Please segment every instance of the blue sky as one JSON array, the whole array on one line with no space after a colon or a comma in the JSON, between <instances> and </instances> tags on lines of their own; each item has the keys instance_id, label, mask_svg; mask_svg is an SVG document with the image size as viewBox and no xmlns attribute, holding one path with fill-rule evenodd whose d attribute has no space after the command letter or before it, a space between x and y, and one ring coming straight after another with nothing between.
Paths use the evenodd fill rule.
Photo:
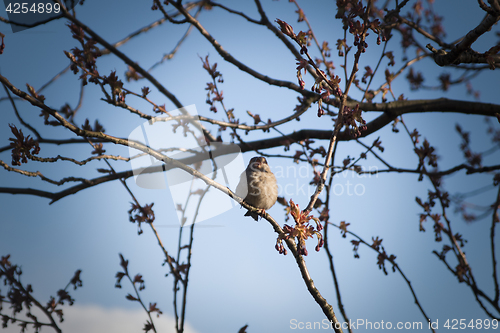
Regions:
<instances>
[{"instance_id":1,"label":"blue sky","mask_svg":"<svg viewBox=\"0 0 500 333\"><path fill-rule=\"evenodd\" d=\"M107 332L111 329L101 322L122 323L129 319L128 329L138 332L146 318L137 304L124 299L132 289L124 283L122 290L114 288L120 253L130 260L129 269L142 274L147 282L143 297L147 302L156 302L161 310L166 332L172 331L172 279L163 263L163 255L149 229L138 237L136 226L127 221L131 198L118 181L86 190L49 205L46 198L1 194L4 215L0 227L0 255L11 254L12 261L23 266L23 282L33 284L35 296L44 301L67 283L76 269L82 269L83 288L71 293L76 300L74 313L68 310L66 321L86 332ZM191 332L234 332L247 323L251 332L292 332L291 321L315 322L324 320L323 313L307 291L293 257L279 255L274 248L276 234L265 220L257 222L243 216L244 210L236 207L196 226L188 296L187 321ZM379 235L387 252L397 256L397 262L410 280L427 315L442 326L447 319L485 319L470 290L456 280L431 252L441 250L442 244L435 243L430 222L425 233L418 232L420 207L415 203L415 195L425 199L431 184L426 180L417 183L418 175L384 174L362 178L349 172L338 176L334 183L345 187L358 184L365 190L362 195L343 193L335 196L330 210L331 222L351 222L350 230L367 240ZM199 115L224 119L221 113L210 113L204 88L210 80L199 58L207 55L223 74L224 103L244 122L253 123L246 111L276 120L290 115L296 103L296 94L255 80L224 61L198 31L193 31L174 58L151 72L186 105L195 104ZM349 236L344 240L332 227L330 239L345 308L350 318L379 322L424 322L403 279L390 271L387 277L377 268L375 252L360 247L361 259L354 259ZM69 63L64 53L77 45L63 20L14 34L6 24L0 24L0 32L5 34L6 50L0 57L0 72L23 91L28 83L37 89ZM296 82L294 58L265 27L255 27L241 18L214 9L200 14L200 22L236 58L270 77ZM473 151L489 150L483 117L444 113L406 115L404 119L410 129L417 128L437 149L442 170L462 163L459 137L454 130L456 122L471 133ZM162 13L150 11L150 3L102 1L98 3L88 1L77 7L78 18L107 40L114 42L159 18ZM91 84L86 87L84 104L74 120L78 124L99 119L108 134L126 138L143 120L103 103L98 87ZM474 223L465 223L456 213L453 217L454 231L465 234L468 242L464 249L483 290L492 291L489 240L490 217ZM173 48L188 27L164 24L119 49L145 68L149 68ZM166 191L141 189L130 179L127 183L142 204L153 202L160 236L169 250L175 253L178 231L171 195ZM481 20L483 14L475 2L437 1L435 5L441 13L447 12L444 23L450 41L461 36ZM333 1L300 2L320 41L328 39L331 49L342 35L340 21L333 19L336 11ZM418 162L409 139L403 132L395 135L389 127L361 140L369 146L379 135L386 150L383 155L393 165L415 169ZM270 158L269 162L282 188L292 183L290 197L303 208L308 202L312 173L301 177L300 166L287 159ZM314 252L315 241L309 240L307 264L315 284L341 318L324 250ZM43 92L47 104L57 108L67 102L74 107L78 102L79 80L69 71ZM91 166L77 167L67 163L51 165L30 163L23 167L32 171L39 170L49 177L59 179L76 173L82 177L97 177L96 169L106 167L104 162L94 162ZM473 80L474 89L481 91L481 102L499 103L498 71L486 71ZM465 178L463 172L445 179L445 187L452 193L469 191L491 183L491 176L477 175ZM306 30L305 25L296 22L295 6L283 1L262 1L269 18L279 18L293 25L295 31ZM49 138L72 137L64 128L45 127L37 109L18 101L17 105L23 117ZM332 123L326 118L317 119L315 105L296 122L279 127L285 133L304 128L331 129ZM0 187L28 187L56 191L60 190L39 180L1 171ZM42 146L41 157L61 155L84 160L92 150L90 146ZM442 91L410 91L405 79L401 76L394 84L395 94L415 99L444 97ZM3 117L0 133L0 147L6 146L11 135L7 123L20 124L6 100L0 102ZM126 67L117 57L107 55L98 60L99 71L104 75L114 70L123 80ZM441 70L427 59L415 67L426 74L426 84L434 85ZM338 165L345 156L358 156L363 150L354 143L340 143L336 159ZM381 51L372 38L360 67L374 66ZM257 19L258 14L253 2L226 2L230 6ZM445 98L472 100L464 86L450 88ZM477 50L484 51L497 39L491 33L478 39ZM153 89L149 97L173 111L176 107ZM268 211L280 224L284 223L283 206L276 205ZM402 65L397 35L387 47L396 51L396 68ZM495 189L472 200L482 205L493 200ZM128 156L128 149L105 145L106 152ZM247 141L279 135L256 132L244 137ZM499 164L498 153L485 158L485 165ZM86 326L74 324L72 317L87 316ZM139 91L146 82L126 83L129 89ZM151 107L130 98L132 104L150 113ZM379 161L368 159L364 167L381 167ZM111 162L119 170L129 170L130 164ZM270 154L283 154L282 147L265 151ZM9 151L0 154L0 159L10 163ZM340 72L340 59L332 52L334 64ZM247 153L243 156L246 162L255 154ZM366 119L374 119L378 114L368 113ZM306 88L314 82L307 76ZM80 332L68 325L67 331ZM289 156L298 148L292 146ZM0 5L0 15L6 17Z\"/></svg>"}]
</instances>

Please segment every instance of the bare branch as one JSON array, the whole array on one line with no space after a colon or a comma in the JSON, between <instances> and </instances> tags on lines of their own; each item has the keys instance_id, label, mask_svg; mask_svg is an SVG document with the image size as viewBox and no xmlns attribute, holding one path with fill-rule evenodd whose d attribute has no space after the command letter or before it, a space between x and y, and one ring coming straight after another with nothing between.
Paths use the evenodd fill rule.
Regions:
<instances>
[{"instance_id":1,"label":"bare branch","mask_svg":"<svg viewBox=\"0 0 500 333\"><path fill-rule=\"evenodd\" d=\"M150 73L145 70L135 62L130 59L123 53L110 44L102 38L96 33L69 13L63 5L62 5L60 0L56 0L61 6L64 16L81 28L95 40L109 50L119 58L125 63L131 67L137 72L147 79L163 94L173 102L175 106L179 108L181 112L186 113L186 112L183 108L183 104L169 91L153 77ZM208 131L204 130L203 131L206 137L210 139L210 141L215 141L215 139Z\"/></svg>"},{"instance_id":2,"label":"bare branch","mask_svg":"<svg viewBox=\"0 0 500 333\"><path fill-rule=\"evenodd\" d=\"M486 57L492 57L495 63L500 63L500 58L496 55L482 55L473 51L470 49L472 45L480 36L489 31L492 27L500 18L500 12L495 15L488 14L479 25L468 33L449 53L444 50L436 50L428 43L427 48L433 53L433 57L437 65L441 66L445 66L453 64L466 63L479 63L477 62L489 63Z\"/></svg>"},{"instance_id":3,"label":"bare branch","mask_svg":"<svg viewBox=\"0 0 500 333\"><path fill-rule=\"evenodd\" d=\"M500 221L498 212L500 208L500 186L497 195L496 202L493 204L492 223L490 230L490 235L491 249L492 257L493 279L495 291L494 298L493 302L497 304L499 303L500 295L499 279L497 269L497 265L495 249L495 230L496 226Z\"/></svg>"}]
</instances>

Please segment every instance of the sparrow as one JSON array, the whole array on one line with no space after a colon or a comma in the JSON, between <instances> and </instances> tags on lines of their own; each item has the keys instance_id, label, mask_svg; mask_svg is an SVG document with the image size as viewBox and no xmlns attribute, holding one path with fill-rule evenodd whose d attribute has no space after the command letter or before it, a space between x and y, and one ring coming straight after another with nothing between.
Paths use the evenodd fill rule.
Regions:
<instances>
[{"instance_id":1,"label":"sparrow","mask_svg":"<svg viewBox=\"0 0 500 333\"><path fill-rule=\"evenodd\" d=\"M251 159L245 171L241 174L239 184L237 185L235 193L239 196L243 198L246 203L262 210L261 215L265 214L265 210L271 208L276 202L278 195L278 188L276 178L272 172L265 158L257 156ZM246 216L252 216L257 222L258 218L258 213L247 211Z\"/></svg>"}]
</instances>

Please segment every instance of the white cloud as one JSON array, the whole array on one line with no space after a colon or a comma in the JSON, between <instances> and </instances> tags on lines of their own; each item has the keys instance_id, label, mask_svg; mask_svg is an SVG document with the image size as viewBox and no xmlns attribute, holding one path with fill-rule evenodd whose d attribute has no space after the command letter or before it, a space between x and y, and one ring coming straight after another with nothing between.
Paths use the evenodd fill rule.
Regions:
<instances>
[{"instance_id":1,"label":"white cloud","mask_svg":"<svg viewBox=\"0 0 500 333\"><path fill-rule=\"evenodd\" d=\"M143 332L144 324L148 318L145 312L141 309L134 310L115 308L104 308L97 305L92 305L84 306L75 304L74 306L68 306L64 307L64 323L57 323L63 332L80 333L107 333L111 332L130 333L138 333ZM158 333L163 332L175 332L175 321L173 317L164 313L159 318L153 317L154 323ZM9 322L8 328L2 330L2 333L20 333L20 327ZM184 332L189 333L198 333L193 328L186 324ZM42 332L55 332L49 327L43 327ZM47 322L43 315L36 314L40 321ZM29 324L27 332L34 332L33 326Z\"/></svg>"}]
</instances>

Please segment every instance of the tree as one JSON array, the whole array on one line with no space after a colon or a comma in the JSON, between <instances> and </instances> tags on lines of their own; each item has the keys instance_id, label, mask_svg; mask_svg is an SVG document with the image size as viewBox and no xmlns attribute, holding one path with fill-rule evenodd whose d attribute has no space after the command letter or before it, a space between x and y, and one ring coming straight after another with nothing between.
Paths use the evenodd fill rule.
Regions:
<instances>
[{"instance_id":1,"label":"tree","mask_svg":"<svg viewBox=\"0 0 500 333\"><path fill-rule=\"evenodd\" d=\"M40 198L55 204L36 213L45 224L49 219L81 221L78 231L98 233L96 221L123 221L125 210L142 238L124 242L124 225L101 235L115 258L121 253L115 287L121 288L128 279L126 298L146 311L144 331L158 331L155 315L174 313L176 332L183 332L191 320L198 330L266 330L269 320L276 320L272 330L325 327L340 331L419 327L433 331L442 327L497 328L500 314L496 235L500 197L499 184L500 106L495 97L498 65L500 1L479 1L466 12L467 24L451 24L453 38L446 37L443 14L456 19L462 12L431 1L371 1L339 0L335 2L269 2L239 3L155 1L147 9L133 3L101 12L98 4L82 3L69 10L57 0L61 13L41 22L17 24L35 30L47 26L58 30L58 44L36 43L34 35L2 35L3 64L0 79L6 91L1 100L5 115L1 165L5 168L1 193L16 194L9 217L21 223ZM282 189L277 206L258 222L243 220L243 210L262 213L236 196L224 168L237 155L236 144L247 161L255 154L267 157ZM6 326L23 310L23 298L11 298L15 290L32 295L17 276L16 252L27 253L26 259L40 258L34 248L21 240L24 233L14 225L5 240L1 275L10 287L5 297L14 306L12 313L1 311ZM62 230L43 235L74 253L91 245L94 235L71 236ZM145 289L146 276L166 274L173 285L171 312L159 286ZM165 170L175 207L158 198L158 193L144 188L157 186ZM204 312L212 313L212 302L237 321L210 320L203 328ZM100 278L91 287L102 286L109 275L98 273L98 253L85 266ZM29 308L22 325L36 328L42 324ZM152 258L144 267L149 274L131 273L143 257ZM228 198L245 208L218 212ZM64 60L70 64L50 80L46 75ZM195 241L194 233L213 222L228 228L209 228ZM187 175L194 177L188 188L172 187ZM83 282L87 270L74 257L65 260L81 270ZM22 41L26 37L33 53L21 53ZM152 139L152 128L160 128L160 146ZM172 228L177 215L182 225L174 238ZM258 306L247 294L260 289ZM216 216L197 224L204 210ZM44 262L53 266L58 256L52 253ZM205 299L201 308L187 299ZM45 313L54 329L60 329L50 314ZM383 275L372 272L373 259ZM79 270L71 282L81 285ZM443 293L427 290L430 282ZM62 311L53 297L52 310ZM189 138L194 145L185 145L183 137Z\"/></svg>"}]
</instances>

